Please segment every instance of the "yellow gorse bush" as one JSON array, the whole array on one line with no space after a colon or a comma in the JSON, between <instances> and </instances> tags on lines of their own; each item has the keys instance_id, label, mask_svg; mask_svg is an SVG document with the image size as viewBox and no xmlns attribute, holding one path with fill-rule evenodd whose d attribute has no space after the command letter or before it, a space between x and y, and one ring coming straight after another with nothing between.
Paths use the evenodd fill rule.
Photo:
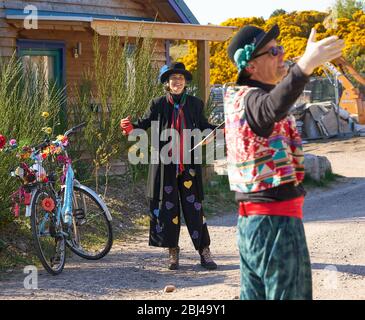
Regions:
<instances>
[{"instance_id":1,"label":"yellow gorse bush","mask_svg":"<svg viewBox=\"0 0 365 320\"><path fill-rule=\"evenodd\" d=\"M278 24L281 31L278 41L285 49L285 59L292 59L303 54L311 28L315 27L317 31L317 39L321 39L332 35L336 35L345 40L346 46L343 53L345 59L349 62L360 72L365 72L365 14L362 10L354 13L351 19L345 18L336 19L327 30L325 20L329 13L313 11L302 11L289 13L273 17L267 20L255 17L249 18L232 18L220 24L223 26L235 26L241 28L248 24L257 26L267 31L275 24ZM237 75L237 69L229 59L227 53L227 47L231 39L225 42L210 42L210 74L211 84L221 84L231 82L235 82ZM189 71L194 72L197 68L197 50L196 43L192 41L188 41L189 47L189 53L180 59L186 66ZM320 68L316 71L317 75L322 73Z\"/></svg>"}]
</instances>

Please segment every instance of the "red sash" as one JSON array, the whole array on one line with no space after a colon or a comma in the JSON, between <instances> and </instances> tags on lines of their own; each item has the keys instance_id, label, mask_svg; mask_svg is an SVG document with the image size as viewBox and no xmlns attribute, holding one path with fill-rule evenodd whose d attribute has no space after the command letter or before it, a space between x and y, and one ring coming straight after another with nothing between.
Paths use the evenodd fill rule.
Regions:
<instances>
[{"instance_id":1,"label":"red sash","mask_svg":"<svg viewBox=\"0 0 365 320\"><path fill-rule=\"evenodd\" d=\"M282 201L264 203L242 202L239 203L239 216L261 215L282 216L294 217L301 219L303 218L303 212L304 196L288 200Z\"/></svg>"}]
</instances>

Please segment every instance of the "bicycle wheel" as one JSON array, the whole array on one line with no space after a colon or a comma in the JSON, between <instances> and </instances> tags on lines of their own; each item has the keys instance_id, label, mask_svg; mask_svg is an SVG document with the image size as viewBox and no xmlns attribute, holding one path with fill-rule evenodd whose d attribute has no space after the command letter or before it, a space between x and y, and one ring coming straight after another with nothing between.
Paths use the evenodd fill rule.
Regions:
<instances>
[{"instance_id":1,"label":"bicycle wheel","mask_svg":"<svg viewBox=\"0 0 365 320\"><path fill-rule=\"evenodd\" d=\"M88 192L80 188L75 186L73 196L73 223L70 236L66 239L66 243L74 253L85 259L96 260L105 256L111 249L113 240L112 231L112 227L100 202L101 201Z\"/></svg>"},{"instance_id":2,"label":"bicycle wheel","mask_svg":"<svg viewBox=\"0 0 365 320\"><path fill-rule=\"evenodd\" d=\"M50 187L42 186L42 189L37 190L34 196L31 208L31 226L34 243L37 255L45 269L51 274L54 275L61 273L64 267L66 258L65 247L65 239L62 232L62 227L60 223L57 227L56 218L56 198L54 192Z\"/></svg>"}]
</instances>

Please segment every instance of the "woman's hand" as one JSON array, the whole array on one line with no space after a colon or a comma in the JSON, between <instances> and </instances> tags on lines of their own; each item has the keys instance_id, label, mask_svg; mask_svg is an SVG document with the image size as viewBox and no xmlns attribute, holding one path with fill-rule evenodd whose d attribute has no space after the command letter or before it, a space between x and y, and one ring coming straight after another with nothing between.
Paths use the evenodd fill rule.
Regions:
<instances>
[{"instance_id":1,"label":"woman's hand","mask_svg":"<svg viewBox=\"0 0 365 320\"><path fill-rule=\"evenodd\" d=\"M130 116L129 116L126 118L121 119L120 123L120 127L123 135L129 135L134 128L133 127Z\"/></svg>"}]
</instances>

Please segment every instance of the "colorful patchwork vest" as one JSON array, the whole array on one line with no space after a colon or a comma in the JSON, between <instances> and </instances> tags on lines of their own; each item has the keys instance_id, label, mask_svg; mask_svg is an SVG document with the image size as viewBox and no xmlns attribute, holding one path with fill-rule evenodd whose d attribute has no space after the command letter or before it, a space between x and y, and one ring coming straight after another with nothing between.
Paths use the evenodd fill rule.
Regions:
<instances>
[{"instance_id":1,"label":"colorful patchwork vest","mask_svg":"<svg viewBox=\"0 0 365 320\"><path fill-rule=\"evenodd\" d=\"M231 190L244 193L261 191L289 183L299 184L304 179L304 156L301 139L296 128L295 120L293 116L289 116L280 121L275 123L273 133L267 138L261 137L255 134L251 129L246 120L245 113L244 97L251 90L258 89L245 86L240 87L228 87L224 97L224 106L227 154L228 171L230 186Z\"/></svg>"}]
</instances>

